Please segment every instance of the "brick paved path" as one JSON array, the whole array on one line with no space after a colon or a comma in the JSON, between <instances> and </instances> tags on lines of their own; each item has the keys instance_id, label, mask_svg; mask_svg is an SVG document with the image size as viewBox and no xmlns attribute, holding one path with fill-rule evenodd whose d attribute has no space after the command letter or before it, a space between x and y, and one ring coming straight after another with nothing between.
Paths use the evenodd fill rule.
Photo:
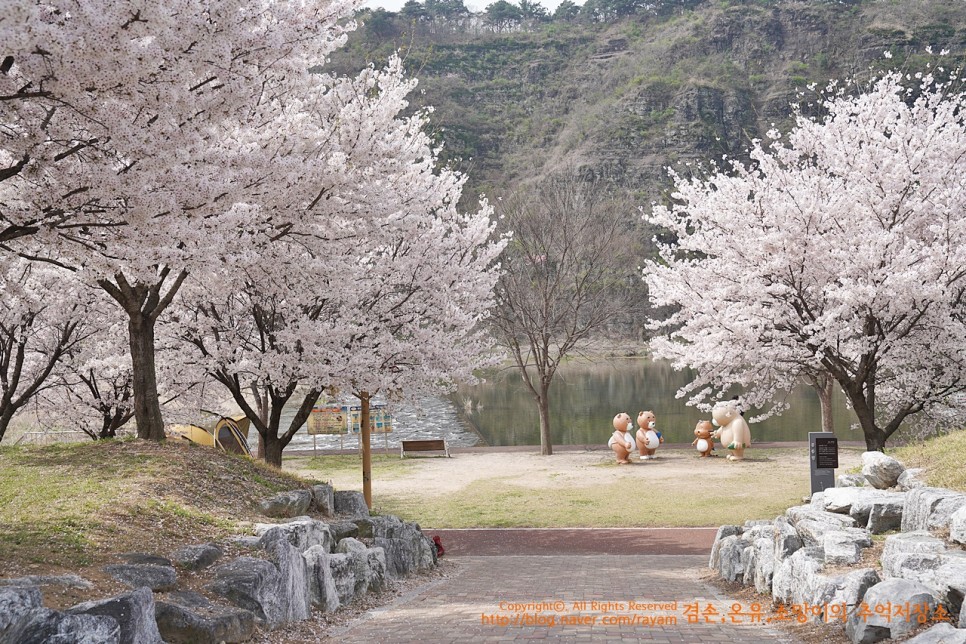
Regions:
<instances>
[{"instance_id":1,"label":"brick paved path","mask_svg":"<svg viewBox=\"0 0 966 644\"><path fill-rule=\"evenodd\" d=\"M651 641L656 642L726 642L741 643L794 642L769 626L755 623L750 603L738 603L738 616L733 613L734 600L723 596L700 579L707 565L707 555L557 555L548 556L530 555L447 557L455 569L450 576L428 584L387 606L370 612L357 622L331 633L335 641L353 643L437 642L442 643L510 642L545 639L579 642ZM585 620L583 625L561 625L564 616ZM690 623L688 604L697 606L696 623Z\"/></svg>"}]
</instances>

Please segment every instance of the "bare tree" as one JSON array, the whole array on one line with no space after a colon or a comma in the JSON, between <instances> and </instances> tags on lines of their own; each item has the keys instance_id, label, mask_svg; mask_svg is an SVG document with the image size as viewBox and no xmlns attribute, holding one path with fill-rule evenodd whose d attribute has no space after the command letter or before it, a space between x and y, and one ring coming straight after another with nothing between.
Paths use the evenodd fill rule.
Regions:
<instances>
[{"instance_id":1,"label":"bare tree","mask_svg":"<svg viewBox=\"0 0 966 644\"><path fill-rule=\"evenodd\" d=\"M627 200L608 197L605 186L595 181L582 181L575 175L549 179L532 190L522 191L498 203L501 233L512 230L513 238L504 252L502 263L505 272L497 286L497 304L491 318L491 324L499 341L509 350L539 410L542 455L552 455L549 389L560 362L582 341L598 331L626 305L627 297L640 280L635 254L640 245L634 210Z\"/></svg>"}]
</instances>

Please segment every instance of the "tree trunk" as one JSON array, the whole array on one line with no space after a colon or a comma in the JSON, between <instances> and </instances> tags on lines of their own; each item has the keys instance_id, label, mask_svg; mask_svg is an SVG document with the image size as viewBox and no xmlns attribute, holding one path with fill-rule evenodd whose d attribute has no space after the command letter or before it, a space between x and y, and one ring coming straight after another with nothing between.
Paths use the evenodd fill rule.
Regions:
<instances>
[{"instance_id":1,"label":"tree trunk","mask_svg":"<svg viewBox=\"0 0 966 644\"><path fill-rule=\"evenodd\" d=\"M282 459L283 447L282 442L277 436L277 432L270 432L268 436L260 436L264 443L264 461L270 465L280 468L282 467Z\"/></svg>"},{"instance_id":2,"label":"tree trunk","mask_svg":"<svg viewBox=\"0 0 966 644\"><path fill-rule=\"evenodd\" d=\"M552 455L553 450L550 427L550 412L549 389L549 383L541 383L541 388L540 395L537 401L539 412L541 451L541 455Z\"/></svg>"},{"instance_id":3,"label":"tree trunk","mask_svg":"<svg viewBox=\"0 0 966 644\"><path fill-rule=\"evenodd\" d=\"M150 315L140 314L129 314L129 338L133 369L134 410L138 438L161 441L165 438L164 427L158 392L155 362L155 353L154 320Z\"/></svg>"},{"instance_id":4,"label":"tree trunk","mask_svg":"<svg viewBox=\"0 0 966 644\"><path fill-rule=\"evenodd\" d=\"M834 432L834 421L832 411L832 399L834 387L834 381L831 377L826 376L822 384L816 387L820 403L822 423L822 432Z\"/></svg>"},{"instance_id":5,"label":"tree trunk","mask_svg":"<svg viewBox=\"0 0 966 644\"><path fill-rule=\"evenodd\" d=\"M11 408L6 408L0 416L0 442L2 442L4 436L12 419L15 411Z\"/></svg>"},{"instance_id":6,"label":"tree trunk","mask_svg":"<svg viewBox=\"0 0 966 644\"><path fill-rule=\"evenodd\" d=\"M370 510L372 506L371 475L371 456L370 395L366 392L361 392L359 396L361 402L360 425L360 438L362 446L362 458L363 492L365 501Z\"/></svg>"}]
</instances>

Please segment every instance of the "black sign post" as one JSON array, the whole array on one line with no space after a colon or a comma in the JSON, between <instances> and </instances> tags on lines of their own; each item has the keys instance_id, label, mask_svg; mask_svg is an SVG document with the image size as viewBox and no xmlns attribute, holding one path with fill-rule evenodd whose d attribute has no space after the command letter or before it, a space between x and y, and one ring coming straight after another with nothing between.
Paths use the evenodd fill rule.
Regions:
<instances>
[{"instance_id":1,"label":"black sign post","mask_svg":"<svg viewBox=\"0 0 966 644\"><path fill-rule=\"evenodd\" d=\"M836 486L834 470L838 467L838 454L837 439L832 432L809 432L811 494Z\"/></svg>"}]
</instances>

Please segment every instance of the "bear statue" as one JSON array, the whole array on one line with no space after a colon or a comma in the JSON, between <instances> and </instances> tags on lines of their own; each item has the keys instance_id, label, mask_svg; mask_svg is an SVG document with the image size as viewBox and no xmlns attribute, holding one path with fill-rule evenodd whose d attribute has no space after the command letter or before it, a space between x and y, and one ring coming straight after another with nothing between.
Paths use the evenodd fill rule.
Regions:
<instances>
[{"instance_id":1,"label":"bear statue","mask_svg":"<svg viewBox=\"0 0 966 644\"><path fill-rule=\"evenodd\" d=\"M616 458L618 464L630 464L629 456L634 447L634 441L628 430L632 427L632 421L629 415L625 413L618 413L613 420L613 426L615 430L608 442L608 446L615 452Z\"/></svg>"},{"instance_id":2,"label":"bear statue","mask_svg":"<svg viewBox=\"0 0 966 644\"><path fill-rule=\"evenodd\" d=\"M732 461L738 461L744 459L744 450L751 446L751 436L749 426L741 414L737 399L716 403L712 410L713 423L719 427L712 435L721 441L721 445L732 452L726 458Z\"/></svg>"},{"instance_id":3,"label":"bear statue","mask_svg":"<svg viewBox=\"0 0 966 644\"><path fill-rule=\"evenodd\" d=\"M641 460L645 460L656 459L656 452L659 445L664 442L663 436L656 429L656 417L653 411L641 411L638 416L637 421L639 428L636 433L636 440Z\"/></svg>"},{"instance_id":4,"label":"bear statue","mask_svg":"<svg viewBox=\"0 0 966 644\"><path fill-rule=\"evenodd\" d=\"M694 432L695 438L691 445L696 448L702 458L705 457L713 456L714 442L712 436L714 429L712 422L706 420L697 422Z\"/></svg>"}]
</instances>

